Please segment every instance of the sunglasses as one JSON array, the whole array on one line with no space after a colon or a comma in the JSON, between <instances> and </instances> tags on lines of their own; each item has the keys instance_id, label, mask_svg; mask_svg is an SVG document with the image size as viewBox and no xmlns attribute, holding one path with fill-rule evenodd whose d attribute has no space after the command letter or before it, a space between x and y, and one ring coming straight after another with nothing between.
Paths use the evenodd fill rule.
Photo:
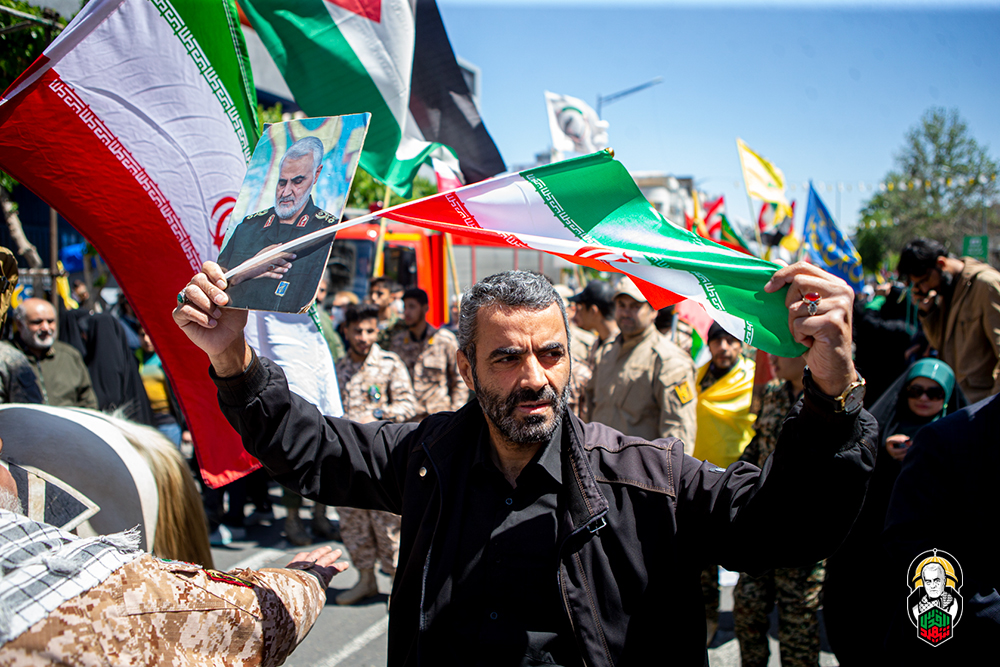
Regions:
<instances>
[{"instance_id":1,"label":"sunglasses","mask_svg":"<svg viewBox=\"0 0 1000 667\"><path fill-rule=\"evenodd\" d=\"M944 400L945 393L942 387L923 387L919 385L911 385L906 388L904 393L906 397L916 399L925 395L929 400L936 401Z\"/></svg>"}]
</instances>

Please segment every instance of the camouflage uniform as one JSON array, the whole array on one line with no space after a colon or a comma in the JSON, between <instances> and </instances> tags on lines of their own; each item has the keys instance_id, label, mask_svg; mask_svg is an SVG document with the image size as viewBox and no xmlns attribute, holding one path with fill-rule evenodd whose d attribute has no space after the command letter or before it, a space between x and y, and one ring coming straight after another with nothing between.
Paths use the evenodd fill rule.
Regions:
<instances>
[{"instance_id":1,"label":"camouflage uniform","mask_svg":"<svg viewBox=\"0 0 1000 667\"><path fill-rule=\"evenodd\" d=\"M2 648L0 664L13 667L32 667L56 664L78 667L118 664L158 666L231 665L235 666L280 665L307 634L326 602L326 590L317 577L306 571L293 569L213 571L186 563L165 561L144 555L115 570L104 582L67 601Z\"/></svg>"},{"instance_id":2,"label":"camouflage uniform","mask_svg":"<svg viewBox=\"0 0 1000 667\"><path fill-rule=\"evenodd\" d=\"M344 411L344 417L356 422L365 423L381 420L404 422L416 414L417 408L414 392L406 367L396 354L382 350L376 343L363 362L354 362L349 353L337 362L336 370ZM359 569L372 569L377 557L384 572L394 574L398 556L400 516L386 512L338 507L342 540L355 566Z\"/></svg>"},{"instance_id":3,"label":"camouflage uniform","mask_svg":"<svg viewBox=\"0 0 1000 667\"><path fill-rule=\"evenodd\" d=\"M383 350L387 350L391 348L391 340L394 335L401 330L405 329L405 324L395 306L389 307L389 313L386 319L378 321L378 332L377 343Z\"/></svg>"},{"instance_id":4,"label":"camouflage uniform","mask_svg":"<svg viewBox=\"0 0 1000 667\"><path fill-rule=\"evenodd\" d=\"M428 324L421 339L415 341L408 328L399 329L391 338L391 348L407 367L413 384L417 412L410 420L417 421L437 412L458 410L469 400L469 392L457 369L457 356L458 344L455 335L449 331L432 327Z\"/></svg>"},{"instance_id":5,"label":"camouflage uniform","mask_svg":"<svg viewBox=\"0 0 1000 667\"><path fill-rule=\"evenodd\" d=\"M587 389L588 404L593 407L590 418L629 435L650 440L670 436L682 439L686 454L693 451L696 433L695 367L692 358L662 335L651 325L644 333L627 341L620 334L611 346L601 348L599 361Z\"/></svg>"},{"instance_id":6,"label":"camouflage uniform","mask_svg":"<svg viewBox=\"0 0 1000 667\"><path fill-rule=\"evenodd\" d=\"M25 354L8 342L0 342L0 404L7 403L43 403L44 399L36 377L31 365Z\"/></svg>"},{"instance_id":7,"label":"camouflage uniform","mask_svg":"<svg viewBox=\"0 0 1000 667\"><path fill-rule=\"evenodd\" d=\"M760 577L752 577L742 572L734 593L734 613L735 632L740 645L743 666L767 665L769 656L767 634L769 623L768 614L776 603L779 610L779 627L780 659L783 667L813 667L818 664L820 645L817 611L820 603L820 594L825 576L825 560L810 566L775 569ZM761 467L773 451L785 417L797 400L790 382L775 379L766 385L762 402L762 409L755 426L757 434L739 458Z\"/></svg>"},{"instance_id":8,"label":"camouflage uniform","mask_svg":"<svg viewBox=\"0 0 1000 667\"><path fill-rule=\"evenodd\" d=\"M593 366L589 363L590 350L596 340L595 335L571 323L569 329L570 347L572 362L572 369L569 386L568 409L587 422L589 413L586 400L586 388L593 374Z\"/></svg>"}]
</instances>

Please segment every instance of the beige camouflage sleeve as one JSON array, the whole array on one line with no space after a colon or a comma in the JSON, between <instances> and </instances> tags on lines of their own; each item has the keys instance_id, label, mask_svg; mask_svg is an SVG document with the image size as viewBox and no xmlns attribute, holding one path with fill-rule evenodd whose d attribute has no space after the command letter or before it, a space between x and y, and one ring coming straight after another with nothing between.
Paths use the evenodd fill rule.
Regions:
<instances>
[{"instance_id":1,"label":"beige camouflage sleeve","mask_svg":"<svg viewBox=\"0 0 1000 667\"><path fill-rule=\"evenodd\" d=\"M281 665L298 644L302 642L316 621L326 602L326 590L317 577L303 570L282 568L278 569L246 570L232 570L231 574L256 583L260 603L264 654L261 665Z\"/></svg>"},{"instance_id":2,"label":"beige camouflage sleeve","mask_svg":"<svg viewBox=\"0 0 1000 667\"><path fill-rule=\"evenodd\" d=\"M469 400L469 390L457 369L457 344L448 346L447 355L446 375L449 395L451 399L451 410L456 411L465 405Z\"/></svg>"},{"instance_id":3,"label":"beige camouflage sleeve","mask_svg":"<svg viewBox=\"0 0 1000 667\"><path fill-rule=\"evenodd\" d=\"M408 370L397 356L393 361L393 367L389 384L389 402L384 411L384 418L399 422L403 422L417 414L417 402Z\"/></svg>"}]
</instances>

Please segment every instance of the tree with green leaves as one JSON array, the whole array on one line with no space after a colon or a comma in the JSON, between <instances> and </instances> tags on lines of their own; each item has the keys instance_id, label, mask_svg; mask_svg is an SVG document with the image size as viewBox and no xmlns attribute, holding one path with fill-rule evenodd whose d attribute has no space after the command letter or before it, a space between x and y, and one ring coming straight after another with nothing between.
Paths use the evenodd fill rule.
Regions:
<instances>
[{"instance_id":1,"label":"tree with green leaves","mask_svg":"<svg viewBox=\"0 0 1000 667\"><path fill-rule=\"evenodd\" d=\"M972 136L966 123L955 109L931 108L906 135L903 145L895 158L894 168L884 177L885 189L875 194L861 210L861 219L855 239L866 270L874 271L882 265L890 250L899 248L912 238L923 236L940 241L953 252L961 252L964 236L986 233L994 237L1000 229L998 213L997 163Z\"/></svg>"},{"instance_id":2,"label":"tree with green leaves","mask_svg":"<svg viewBox=\"0 0 1000 667\"><path fill-rule=\"evenodd\" d=\"M67 21L51 10L39 8L21 0L0 0L0 91L4 91L33 63L65 25ZM0 171L0 210L16 247L17 254L22 256L31 267L37 268L43 265L36 248L26 239L17 210L17 205L9 196L17 182L10 175Z\"/></svg>"},{"instance_id":3,"label":"tree with green leaves","mask_svg":"<svg viewBox=\"0 0 1000 667\"><path fill-rule=\"evenodd\" d=\"M346 206L361 209L368 211L372 204L383 202L386 194L386 186L359 167L356 172ZM434 184L424 178L418 176L414 179L411 197L404 199L394 195L390 201L390 205L397 204L435 194L437 190ZM292 116L282 111L281 103L267 109L258 104L258 114L261 124L281 122Z\"/></svg>"}]
</instances>

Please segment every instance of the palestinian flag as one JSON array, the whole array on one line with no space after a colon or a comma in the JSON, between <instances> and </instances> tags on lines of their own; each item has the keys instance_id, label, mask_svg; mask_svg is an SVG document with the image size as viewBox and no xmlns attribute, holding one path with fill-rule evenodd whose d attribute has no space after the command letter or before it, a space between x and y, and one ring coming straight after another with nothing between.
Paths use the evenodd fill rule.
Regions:
<instances>
[{"instance_id":1,"label":"palestinian flag","mask_svg":"<svg viewBox=\"0 0 1000 667\"><path fill-rule=\"evenodd\" d=\"M216 257L258 133L255 94L233 0L91 0L36 62L0 97L0 167L54 207L93 245L107 263L155 345L194 438L205 479L212 487L224 484L257 467L217 407L216 390L207 373L208 359L175 325L171 316L178 292L205 261Z\"/></svg>"},{"instance_id":2,"label":"palestinian flag","mask_svg":"<svg viewBox=\"0 0 1000 667\"><path fill-rule=\"evenodd\" d=\"M367 112L373 115L359 166L403 196L409 196L412 180L421 165L431 157L449 164L454 172L461 172L466 183L476 182L506 170L494 143L482 123L465 80L455 58L434 0L239 0L242 9L270 53L300 107L312 117Z\"/></svg>"},{"instance_id":3,"label":"palestinian flag","mask_svg":"<svg viewBox=\"0 0 1000 667\"><path fill-rule=\"evenodd\" d=\"M725 215L720 215L720 243L727 247L749 255L754 255L740 233L734 228Z\"/></svg>"},{"instance_id":4,"label":"palestinian flag","mask_svg":"<svg viewBox=\"0 0 1000 667\"><path fill-rule=\"evenodd\" d=\"M762 289L778 266L726 248L670 223L647 202L624 167L608 151L604 151L496 178L381 211L383 217L421 227L472 236L513 247L543 251L600 271L613 271L631 276L655 310L688 298L699 302L723 328L747 343L782 356L797 356L806 350L791 338L784 291L768 294Z\"/></svg>"}]
</instances>

